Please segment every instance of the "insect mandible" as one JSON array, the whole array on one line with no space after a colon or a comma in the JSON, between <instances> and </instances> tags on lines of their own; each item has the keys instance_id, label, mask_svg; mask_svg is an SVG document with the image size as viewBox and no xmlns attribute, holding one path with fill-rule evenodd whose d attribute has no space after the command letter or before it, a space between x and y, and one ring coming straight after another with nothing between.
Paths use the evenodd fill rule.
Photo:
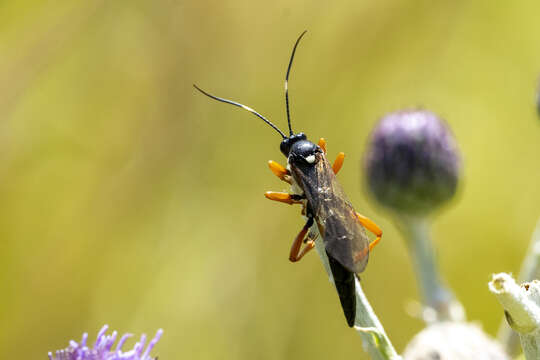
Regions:
<instances>
[{"instance_id":1,"label":"insect mandible","mask_svg":"<svg viewBox=\"0 0 540 360\"><path fill-rule=\"evenodd\" d=\"M304 31L295 42L287 69L285 81L285 97L289 136L287 136L275 125L253 109L239 103L212 95L194 85L195 88L205 95L215 100L243 108L261 119L279 133L283 139L279 148L288 160L286 168L275 161L269 161L270 170L278 177L291 185L290 193L266 191L265 195L268 199L289 204L302 204L302 213L306 219L305 224L293 242L289 256L290 262L297 262L307 253L314 248L316 237L321 235L336 288L348 325L352 328L356 317L355 276L363 272L367 264L370 252L381 239L382 231L374 222L355 211L337 180L336 175L341 168L344 160L344 153L340 152L332 166L326 156L326 141L322 138L316 144L308 140L304 133L294 133L291 127L288 90L288 80L296 49L306 31ZM365 229L370 231L377 237L370 244Z\"/></svg>"}]
</instances>

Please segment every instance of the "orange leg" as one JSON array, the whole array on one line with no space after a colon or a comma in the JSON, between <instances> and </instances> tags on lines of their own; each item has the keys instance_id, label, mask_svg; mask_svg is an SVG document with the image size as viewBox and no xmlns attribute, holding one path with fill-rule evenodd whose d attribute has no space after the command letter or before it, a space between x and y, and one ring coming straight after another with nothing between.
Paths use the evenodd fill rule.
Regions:
<instances>
[{"instance_id":1,"label":"orange leg","mask_svg":"<svg viewBox=\"0 0 540 360\"><path fill-rule=\"evenodd\" d=\"M334 174L337 174L341 168L343 164L345 156L344 152L340 152L337 156L334 162L332 167L333 167ZM323 150L326 155L327 152L326 145L326 141L324 138L320 138L318 144L319 147Z\"/></svg>"},{"instance_id":2,"label":"orange leg","mask_svg":"<svg viewBox=\"0 0 540 360\"><path fill-rule=\"evenodd\" d=\"M382 231L373 221L366 217L358 213L356 213L357 216L361 224L368 230L373 233L376 237L376 239L369 244L369 249L370 251L378 244L381 239L382 235Z\"/></svg>"},{"instance_id":3,"label":"orange leg","mask_svg":"<svg viewBox=\"0 0 540 360\"><path fill-rule=\"evenodd\" d=\"M326 142L324 138L320 138L318 144L318 146L324 151L325 155L327 151L326 148Z\"/></svg>"},{"instance_id":4,"label":"orange leg","mask_svg":"<svg viewBox=\"0 0 540 360\"><path fill-rule=\"evenodd\" d=\"M268 191L264 194L267 199L285 203L292 205L293 204L300 204L303 197L299 195L289 194L290 193L279 192Z\"/></svg>"},{"instance_id":5,"label":"orange leg","mask_svg":"<svg viewBox=\"0 0 540 360\"><path fill-rule=\"evenodd\" d=\"M278 177L282 180L290 184L291 183L289 171L284 167L278 163L272 160L271 159L268 163L270 170Z\"/></svg>"},{"instance_id":6,"label":"orange leg","mask_svg":"<svg viewBox=\"0 0 540 360\"><path fill-rule=\"evenodd\" d=\"M332 166L334 174L337 174L341 168L343 164L345 156L346 155L342 152L340 152L337 156Z\"/></svg>"},{"instance_id":7,"label":"orange leg","mask_svg":"<svg viewBox=\"0 0 540 360\"><path fill-rule=\"evenodd\" d=\"M296 262L300 260L306 253L313 249L315 245L314 240L308 239L304 248L300 251L303 242L310 228L313 224L313 219L314 218L310 217L304 226L295 239L293 243L290 251L289 260L292 262Z\"/></svg>"}]
</instances>

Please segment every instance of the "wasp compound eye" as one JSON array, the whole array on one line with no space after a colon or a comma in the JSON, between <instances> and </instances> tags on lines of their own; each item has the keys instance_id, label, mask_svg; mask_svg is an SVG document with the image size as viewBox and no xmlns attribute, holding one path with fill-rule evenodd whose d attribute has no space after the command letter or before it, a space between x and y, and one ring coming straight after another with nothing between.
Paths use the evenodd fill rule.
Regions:
<instances>
[{"instance_id":1,"label":"wasp compound eye","mask_svg":"<svg viewBox=\"0 0 540 360\"><path fill-rule=\"evenodd\" d=\"M461 170L461 163L458 149L455 141L446 123L431 112L424 110L408 110L391 113L383 117L379 122L371 135L365 158L365 173L369 190L382 205L397 211L421 215L433 210L451 198L455 194Z\"/></svg>"},{"instance_id":2,"label":"wasp compound eye","mask_svg":"<svg viewBox=\"0 0 540 360\"><path fill-rule=\"evenodd\" d=\"M290 138L286 138L281 142L280 147L281 152L287 157L288 157L290 151L291 145L291 140Z\"/></svg>"}]
</instances>

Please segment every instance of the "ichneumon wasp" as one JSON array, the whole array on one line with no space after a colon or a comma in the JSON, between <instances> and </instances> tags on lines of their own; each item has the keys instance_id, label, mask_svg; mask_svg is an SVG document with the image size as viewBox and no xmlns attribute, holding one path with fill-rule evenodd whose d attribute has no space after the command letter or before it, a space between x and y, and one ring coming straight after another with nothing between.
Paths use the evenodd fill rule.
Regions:
<instances>
[{"instance_id":1,"label":"ichneumon wasp","mask_svg":"<svg viewBox=\"0 0 540 360\"><path fill-rule=\"evenodd\" d=\"M275 161L269 161L270 170L278 177L291 185L290 193L266 191L265 196L269 199L289 204L302 204L302 213L306 219L306 223L293 242L288 259L293 262L299 261L304 255L314 248L317 235L322 238L335 284L348 325L351 327L355 324L356 310L355 283L354 276L363 272L367 264L370 252L381 239L382 231L374 222L355 211L337 180L336 175L341 168L344 160L344 153L340 152L332 165L326 157L326 142L322 137L316 144L308 140L304 133L294 133L291 126L289 106L288 83L290 72L297 46L306 32L305 30L296 41L288 65L285 81L285 96L289 136L287 136L275 125L253 109L240 103L212 95L194 85L195 88L205 95L215 100L243 108L261 119L280 134L283 139L279 148L288 160L286 168ZM376 239L370 243L366 234L365 228L375 234Z\"/></svg>"}]
</instances>

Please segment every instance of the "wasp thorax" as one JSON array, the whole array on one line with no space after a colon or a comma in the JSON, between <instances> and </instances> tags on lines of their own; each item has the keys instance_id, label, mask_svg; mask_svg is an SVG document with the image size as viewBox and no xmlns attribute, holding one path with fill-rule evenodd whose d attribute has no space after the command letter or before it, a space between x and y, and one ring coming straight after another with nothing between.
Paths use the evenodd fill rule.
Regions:
<instances>
[{"instance_id":1,"label":"wasp thorax","mask_svg":"<svg viewBox=\"0 0 540 360\"><path fill-rule=\"evenodd\" d=\"M307 140L298 141L292 145L290 150L289 157L290 161L294 163L303 163L312 164L316 163L317 159L316 153L321 151L319 147L313 143Z\"/></svg>"}]
</instances>

